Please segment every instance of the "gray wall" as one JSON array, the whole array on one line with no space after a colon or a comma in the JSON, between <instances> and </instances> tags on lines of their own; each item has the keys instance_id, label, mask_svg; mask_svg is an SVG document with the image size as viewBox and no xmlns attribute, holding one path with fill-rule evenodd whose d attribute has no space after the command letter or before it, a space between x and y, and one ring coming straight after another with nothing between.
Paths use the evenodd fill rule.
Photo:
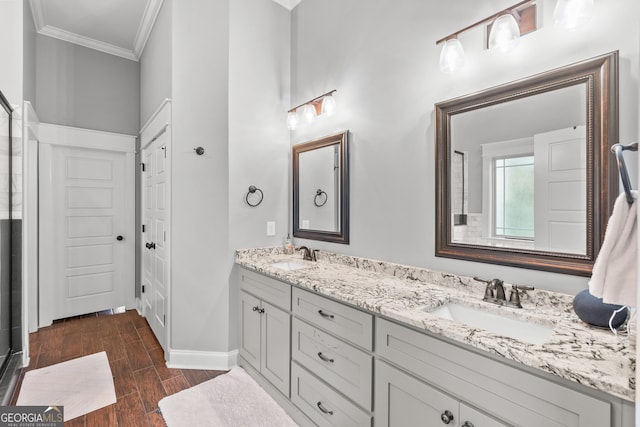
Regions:
<instances>
[{"instance_id":1,"label":"gray wall","mask_svg":"<svg viewBox=\"0 0 640 427\"><path fill-rule=\"evenodd\" d=\"M24 4L22 0L6 0L0 2L0 27L4 33L10 37L10 41L2 43L0 47L0 58L2 58L2 66L0 66L0 89L13 107L21 107L23 99L23 9Z\"/></svg>"},{"instance_id":2,"label":"gray wall","mask_svg":"<svg viewBox=\"0 0 640 427\"><path fill-rule=\"evenodd\" d=\"M139 63L45 36L36 35L36 104L35 109L42 122L132 135L138 134L140 126L140 72Z\"/></svg>"},{"instance_id":3,"label":"gray wall","mask_svg":"<svg viewBox=\"0 0 640 427\"><path fill-rule=\"evenodd\" d=\"M229 1L190 0L172 2L172 52L172 194L171 209L172 259L171 264L172 348L205 351L228 351L229 283L227 267L229 263L228 196L229 192L228 137L228 97ZM197 156L192 149L196 146L204 146L207 156Z\"/></svg>"},{"instance_id":4,"label":"gray wall","mask_svg":"<svg viewBox=\"0 0 640 427\"><path fill-rule=\"evenodd\" d=\"M289 134L285 122L286 112L289 108L290 26L290 12L271 0L230 0L229 72L229 193L228 197L230 246L228 256L232 256L235 249L253 247L281 245L288 230L288 200ZM229 296L229 317L231 348L236 348L237 302L234 275L229 280L232 287ZM264 191L264 201L253 209L245 203L245 196L250 185L255 185ZM266 236L266 221L276 221L276 236ZM224 270L230 272L231 260L228 258Z\"/></svg>"},{"instance_id":5,"label":"gray wall","mask_svg":"<svg viewBox=\"0 0 640 427\"><path fill-rule=\"evenodd\" d=\"M172 0L164 0L163 4L157 18L140 60L140 127L144 126L151 116L156 110L164 99L171 97L171 84L172 36L171 18Z\"/></svg>"},{"instance_id":6,"label":"gray wall","mask_svg":"<svg viewBox=\"0 0 640 427\"><path fill-rule=\"evenodd\" d=\"M434 103L477 91L616 50L620 50L620 138L625 143L638 140L638 37L628 34L638 34L640 5L637 1L597 2L595 17L588 26L569 32L554 27L552 16L555 0L539 1L541 29L523 38L512 53L482 50L483 28L477 28L459 36L467 54L467 66L460 74L444 75L437 69L441 46L434 45L436 40L512 4L506 0L487 2L460 0L454 4L416 0L404 0L400 2L360 0L305 0L294 9L292 16L292 106L332 89L337 89L338 112L330 119L304 126L292 133L292 143L298 143L347 129L351 130L351 244L347 246L296 239L296 243L329 250L430 268L459 274L501 278L511 282L526 283L542 288L574 293L587 285L586 278L435 257L435 212Z\"/></svg>"},{"instance_id":7,"label":"gray wall","mask_svg":"<svg viewBox=\"0 0 640 427\"><path fill-rule=\"evenodd\" d=\"M25 1L23 4L23 87L23 99L30 102L34 106L36 103L36 32L29 1Z\"/></svg>"}]
</instances>

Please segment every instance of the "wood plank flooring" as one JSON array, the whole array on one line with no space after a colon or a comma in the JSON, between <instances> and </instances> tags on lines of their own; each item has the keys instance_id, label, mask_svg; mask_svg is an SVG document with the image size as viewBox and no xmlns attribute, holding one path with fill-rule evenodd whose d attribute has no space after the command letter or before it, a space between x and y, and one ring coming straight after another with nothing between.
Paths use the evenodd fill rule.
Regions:
<instances>
[{"instance_id":1,"label":"wood plank flooring","mask_svg":"<svg viewBox=\"0 0 640 427\"><path fill-rule=\"evenodd\" d=\"M11 404L15 405L25 371L40 368L102 351L106 351L114 378L114 383L117 400L115 404L95 411L65 423L65 427L105 427L116 426L153 427L166 425L158 410L158 402L164 397L201 383L226 372L222 371L176 369L167 368L162 349L145 319L132 310L117 314L110 310L103 312L61 320L30 335L30 366L24 368Z\"/></svg>"}]
</instances>

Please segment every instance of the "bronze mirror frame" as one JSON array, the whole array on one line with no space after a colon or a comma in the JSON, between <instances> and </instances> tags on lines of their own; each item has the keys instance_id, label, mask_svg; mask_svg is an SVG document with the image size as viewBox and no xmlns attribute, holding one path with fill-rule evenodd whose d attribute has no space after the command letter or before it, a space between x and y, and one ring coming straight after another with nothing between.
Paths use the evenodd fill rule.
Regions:
<instances>
[{"instance_id":1,"label":"bronze mirror frame","mask_svg":"<svg viewBox=\"0 0 640 427\"><path fill-rule=\"evenodd\" d=\"M343 132L331 135L304 143L293 145L292 150L293 190L293 237L345 244L349 244L349 177L348 138L348 131ZM300 169L299 158L302 153L329 146L335 145L340 144L340 188L341 192L340 197L340 227L339 231L329 231L305 229L300 229L300 211L299 179Z\"/></svg>"},{"instance_id":2,"label":"bronze mirror frame","mask_svg":"<svg viewBox=\"0 0 640 427\"><path fill-rule=\"evenodd\" d=\"M436 158L436 179L435 252L436 256L583 276L590 276L597 255L602 243L608 219L618 192L618 179L614 157L610 152L610 146L618 142L618 51L566 66L468 95L435 104L436 138L435 144ZM452 149L451 138L451 119L454 115L583 83L586 88L587 165L586 176L587 187L586 250L585 255L534 250L496 247L452 242L451 175Z\"/></svg>"}]
</instances>

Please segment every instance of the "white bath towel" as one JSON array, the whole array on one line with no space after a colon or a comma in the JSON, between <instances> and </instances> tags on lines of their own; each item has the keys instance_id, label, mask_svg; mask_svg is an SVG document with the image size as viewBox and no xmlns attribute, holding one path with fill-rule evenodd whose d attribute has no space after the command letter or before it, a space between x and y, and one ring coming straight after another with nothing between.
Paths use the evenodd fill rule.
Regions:
<instances>
[{"instance_id":1,"label":"white bath towel","mask_svg":"<svg viewBox=\"0 0 640 427\"><path fill-rule=\"evenodd\" d=\"M636 298L637 294L637 274L638 258L637 235L637 217L638 191L631 191L635 202L629 206L624 192L615 201L613 212L608 222L604 241L593 268L591 280L589 282L589 292L596 297L602 298L605 303L633 306L637 306Z\"/></svg>"}]
</instances>

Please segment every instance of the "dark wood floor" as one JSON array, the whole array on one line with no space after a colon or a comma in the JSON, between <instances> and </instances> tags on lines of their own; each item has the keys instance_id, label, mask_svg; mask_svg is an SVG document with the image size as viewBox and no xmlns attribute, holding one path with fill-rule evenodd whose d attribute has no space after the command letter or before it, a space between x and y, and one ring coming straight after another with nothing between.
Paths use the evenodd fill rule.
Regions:
<instances>
[{"instance_id":1,"label":"dark wood floor","mask_svg":"<svg viewBox=\"0 0 640 427\"><path fill-rule=\"evenodd\" d=\"M114 378L115 391L117 399L116 403L65 423L65 427L70 426L102 427L115 426L162 426L166 425L158 410L158 403L162 398L198 384L225 373L225 371L170 369L166 367L162 349L145 319L134 310L118 314L109 311L57 321L50 327L43 328L30 335L30 364L28 368L24 368L11 404L15 405L24 372L102 351L106 351Z\"/></svg>"}]
</instances>

